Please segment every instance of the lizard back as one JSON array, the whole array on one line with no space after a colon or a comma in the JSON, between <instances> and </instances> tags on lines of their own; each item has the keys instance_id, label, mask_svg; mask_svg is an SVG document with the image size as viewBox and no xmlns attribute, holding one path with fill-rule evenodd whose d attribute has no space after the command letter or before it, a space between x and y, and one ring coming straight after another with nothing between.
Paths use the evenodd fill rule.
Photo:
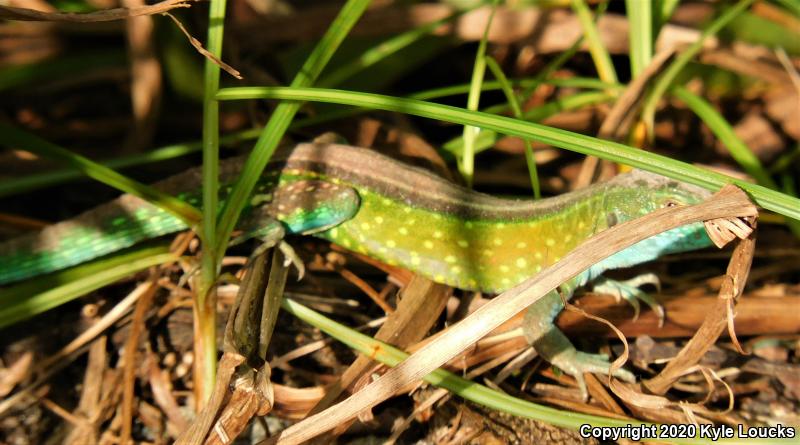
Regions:
<instances>
[{"instance_id":1,"label":"lizard back","mask_svg":"<svg viewBox=\"0 0 800 445\"><path fill-rule=\"evenodd\" d=\"M361 203L353 218L315 235L350 249L421 273L436 281L467 289L498 291L508 288L557 260L583 240L609 226L651 211L671 199L692 203L708 193L703 190L643 172L634 172L582 190L536 201L499 198L475 192L451 183L425 170L413 167L370 150L345 145L309 143L277 151L254 193L251 207L270 201L275 186L298 180L315 179L353 188L359 194ZM88 211L73 219L0 243L0 284L16 281L83 263L147 240L189 228L178 218L134 196L124 195L115 200ZM155 184L160 190L174 194L194 205L199 205L200 169L193 169ZM242 168L243 157L222 161L220 169L222 200ZM287 217L277 210L271 216L285 222Z\"/></svg>"}]
</instances>

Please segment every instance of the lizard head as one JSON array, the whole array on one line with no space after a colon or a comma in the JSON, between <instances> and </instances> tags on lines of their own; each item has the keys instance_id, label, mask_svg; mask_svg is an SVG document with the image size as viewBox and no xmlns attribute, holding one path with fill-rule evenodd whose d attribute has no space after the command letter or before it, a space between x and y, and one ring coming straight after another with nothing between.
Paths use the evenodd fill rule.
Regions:
<instances>
[{"instance_id":1,"label":"lizard head","mask_svg":"<svg viewBox=\"0 0 800 445\"><path fill-rule=\"evenodd\" d=\"M662 208L696 204L711 196L711 192L700 187L684 183L659 175L639 170L635 170L627 174L619 176L608 183L612 186L610 193L613 197L613 204L606 207L606 222L608 227L637 218ZM702 223L695 223L672 229L643 242L660 255L694 250L706 247L711 244Z\"/></svg>"}]
</instances>

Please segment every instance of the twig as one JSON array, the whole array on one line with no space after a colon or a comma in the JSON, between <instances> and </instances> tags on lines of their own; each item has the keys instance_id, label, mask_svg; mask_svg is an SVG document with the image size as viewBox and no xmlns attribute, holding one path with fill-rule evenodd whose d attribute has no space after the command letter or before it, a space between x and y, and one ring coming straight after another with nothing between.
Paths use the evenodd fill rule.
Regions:
<instances>
[{"instance_id":1,"label":"twig","mask_svg":"<svg viewBox=\"0 0 800 445\"><path fill-rule=\"evenodd\" d=\"M176 8L188 8L193 0L167 0L153 5L129 8L116 8L87 13L46 12L23 8L0 5L0 19L26 21L46 21L57 22L90 23L121 20L127 18L148 15L160 14Z\"/></svg>"}]
</instances>

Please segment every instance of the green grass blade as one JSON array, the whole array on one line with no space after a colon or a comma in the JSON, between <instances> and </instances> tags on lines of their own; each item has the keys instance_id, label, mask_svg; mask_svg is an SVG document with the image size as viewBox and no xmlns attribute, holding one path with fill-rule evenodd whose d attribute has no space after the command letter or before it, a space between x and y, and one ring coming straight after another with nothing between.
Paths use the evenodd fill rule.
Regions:
<instances>
[{"instance_id":1,"label":"green grass blade","mask_svg":"<svg viewBox=\"0 0 800 445\"><path fill-rule=\"evenodd\" d=\"M656 81L651 92L645 100L642 113L642 119L647 129L648 137L652 138L653 134L655 110L659 101L680 72L695 55L699 52L707 38L716 34L732 20L744 11L752 4L754 0L742 0L735 5L729 7L716 19L704 29L697 41L680 53L664 72Z\"/></svg>"},{"instance_id":2,"label":"green grass blade","mask_svg":"<svg viewBox=\"0 0 800 445\"><path fill-rule=\"evenodd\" d=\"M323 78L316 84L320 87L333 87L340 84L354 75L390 56L416 42L421 38L433 32L442 25L451 21L460 16L469 10L457 12L446 17L409 30L382 42L376 46L365 51L356 58Z\"/></svg>"},{"instance_id":3,"label":"green grass blade","mask_svg":"<svg viewBox=\"0 0 800 445\"><path fill-rule=\"evenodd\" d=\"M597 79L585 78L553 79L539 80L538 76L533 78L511 80L512 85L527 89L542 84L571 88L579 88L596 89L615 92L622 90L622 85L616 84L607 84ZM595 100L589 97L583 97L581 92L574 95L559 99L527 111L530 120L540 120L561 111L608 100L612 97L603 93L603 99ZM296 120L290 125L291 129L302 128L363 113L370 110L355 108L351 109L343 108L322 114ZM457 85L427 90L412 94L407 97L426 100L461 94L468 94L470 84ZM476 142L476 154L490 147L496 139L496 133L492 132L488 135L479 132ZM462 154L463 141L460 136L442 148L448 149L454 155L460 158ZM484 81L481 86L483 91L490 91L503 89L498 81ZM483 112L494 113L504 113L509 107L507 103L487 107Z\"/></svg>"},{"instance_id":4,"label":"green grass blade","mask_svg":"<svg viewBox=\"0 0 800 445\"><path fill-rule=\"evenodd\" d=\"M599 90L604 90L609 89L621 91L624 86L617 84L609 84L595 78L583 78L579 77L559 79L542 79L538 76L533 78L521 79L509 79L509 82L512 87L519 87L527 89L534 88L542 84L568 88L579 88ZM411 98L421 100L428 100L457 95L465 94L469 92L470 84L461 84L432 89L418 92L408 96ZM498 80L490 81L486 80L481 86L484 92L489 91L500 90L504 87Z\"/></svg>"},{"instance_id":5,"label":"green grass blade","mask_svg":"<svg viewBox=\"0 0 800 445\"><path fill-rule=\"evenodd\" d=\"M19 178L7 179L0 183L0 198L65 183L77 179L86 177L83 171L75 169L59 169L46 172L24 176ZM111 169L120 169L132 166L172 159L198 151L202 145L197 141L196 143L170 145L147 153L132 155L104 161L98 161L99 164Z\"/></svg>"},{"instance_id":6,"label":"green grass blade","mask_svg":"<svg viewBox=\"0 0 800 445\"><path fill-rule=\"evenodd\" d=\"M745 144L735 133L733 129L718 111L714 109L706 100L694 94L682 87L676 87L671 90L675 96L687 104L690 109L701 118L728 150L735 161L740 165L742 169L755 179L761 185L777 190L778 186L764 168L759 160Z\"/></svg>"},{"instance_id":7,"label":"green grass blade","mask_svg":"<svg viewBox=\"0 0 800 445\"><path fill-rule=\"evenodd\" d=\"M608 83L617 83L618 79L609 54L603 45L589 9L584 0L571 0L571 6L577 17L581 25L586 40L589 47L589 51L591 55L601 80Z\"/></svg>"},{"instance_id":8,"label":"green grass blade","mask_svg":"<svg viewBox=\"0 0 800 445\"><path fill-rule=\"evenodd\" d=\"M195 394L201 407L210 397L215 383L217 363L216 322L216 293L215 288L219 266L214 253L225 248L226 240L216 239L216 228L219 197L219 103L214 97L219 88L221 67L210 57L205 58L204 73L202 145L203 160L202 169L202 198L203 202L202 223L199 233L203 248L199 284L194 305L194 322L195 326L194 349L195 355L194 372ZM222 53L226 4L226 0L210 0L207 50L216 60L221 60Z\"/></svg>"},{"instance_id":9,"label":"green grass blade","mask_svg":"<svg viewBox=\"0 0 800 445\"><path fill-rule=\"evenodd\" d=\"M547 118L560 112L581 108L587 106L608 102L614 99L614 96L604 92L596 91L579 93L554 100L540 106L529 109L524 112L522 118L527 121L536 122ZM478 134L475 147L476 153L483 151L493 146L500 136L496 131L485 129ZM460 136L443 144L442 148L452 153L457 156L461 154L463 147L463 140ZM506 110L507 106L503 105L502 106L490 107L482 112L486 113L496 114Z\"/></svg>"},{"instance_id":10,"label":"green grass blade","mask_svg":"<svg viewBox=\"0 0 800 445\"><path fill-rule=\"evenodd\" d=\"M24 149L43 156L60 161L81 171L88 176L122 191L139 197L171 213L193 227L201 220L201 213L192 206L172 196L126 177L113 170L32 134L0 121L0 143L9 147Z\"/></svg>"},{"instance_id":11,"label":"green grass blade","mask_svg":"<svg viewBox=\"0 0 800 445\"><path fill-rule=\"evenodd\" d=\"M85 178L86 174L82 171L74 168L65 168L6 180L0 184L0 198L69 182L76 179ZM121 157L97 162L106 167L113 169L122 169L142 165L170 160L197 152L202 149L202 141L193 141L164 146L149 152ZM257 138L263 128L254 128L233 133L220 137L219 141L221 145L232 145Z\"/></svg>"},{"instance_id":12,"label":"green grass blade","mask_svg":"<svg viewBox=\"0 0 800 445\"><path fill-rule=\"evenodd\" d=\"M781 4L784 8L790 11L796 16L800 16L800 3L795 0L775 0L776 2Z\"/></svg>"},{"instance_id":13,"label":"green grass blade","mask_svg":"<svg viewBox=\"0 0 800 445\"><path fill-rule=\"evenodd\" d=\"M499 116L440 104L376 94L309 88L271 87L223 88L217 96L219 100L262 99L296 100L332 103L404 113L464 125L472 125L509 135L537 140L551 145L668 176L681 181L698 185L711 190L717 190L726 184L735 184L747 192L762 207L792 218L800 219L800 199L739 179L619 143L503 116Z\"/></svg>"},{"instance_id":14,"label":"green grass blade","mask_svg":"<svg viewBox=\"0 0 800 445\"><path fill-rule=\"evenodd\" d=\"M210 58L206 58L204 70L204 88L203 111L202 146L203 157L202 174L203 182L202 186L203 212L202 228L200 234L204 247L212 252L216 251L216 228L219 194L219 103L215 98L220 82L220 66ZM212 0L210 5L207 49L215 58L221 58L223 40L226 0ZM216 266L213 255L204 255L204 275L214 272L212 276L204 276L213 282L216 274ZM210 263L205 263L205 258L210 258ZM200 301L205 297L201 293Z\"/></svg>"},{"instance_id":15,"label":"green grass blade","mask_svg":"<svg viewBox=\"0 0 800 445\"><path fill-rule=\"evenodd\" d=\"M299 108L300 104L296 102L282 102L276 108L258 140L221 212L217 229L216 239L220 241L220 245L213 255L218 264L224 252L224 245L230 236L241 212L244 208L260 175ZM369 0L348 0L312 53L303 65L291 84L292 87L304 87L313 84L344 38L369 4Z\"/></svg>"},{"instance_id":16,"label":"green grass blade","mask_svg":"<svg viewBox=\"0 0 800 445\"><path fill-rule=\"evenodd\" d=\"M477 110L479 106L480 95L482 88L486 66L485 55L488 42L488 35L499 1L493 0L490 13L483 34L476 52L468 96L467 101L467 109L472 110ZM464 126L463 131L463 139L464 143L461 157L458 165L460 172L468 187L472 185L474 173L475 141L481 129L471 126Z\"/></svg>"},{"instance_id":17,"label":"green grass blade","mask_svg":"<svg viewBox=\"0 0 800 445\"><path fill-rule=\"evenodd\" d=\"M0 198L69 182L86 176L83 171L72 168L66 168L15 178L7 179L0 184ZM203 145L202 141L198 140L164 146L147 153L131 155L96 162L113 170L169 160L200 151ZM515 79L508 80L512 87L527 89L542 84L546 84L560 87L621 91L622 86L618 84L608 84L594 78L541 79L537 78ZM298 129L362 113L369 110L343 108L334 111L293 121L289 129ZM414 94L409 97L425 100L468 93L470 84L463 84L422 91ZM258 138L264 127L258 127L220 136L219 142L221 146L238 144L242 142ZM482 86L483 91L502 90L501 82L493 80L484 82ZM489 107L484 111L500 113L508 108L506 104L498 107ZM481 135L479 135L477 151L484 149L481 145ZM563 105L567 110L569 101L565 99ZM541 120L541 118L532 118L532 120Z\"/></svg>"},{"instance_id":18,"label":"green grass blade","mask_svg":"<svg viewBox=\"0 0 800 445\"><path fill-rule=\"evenodd\" d=\"M635 78L649 65L653 54L652 9L653 4L649 1L633 0L627 0L625 1L629 27L629 44L630 48L629 53L631 65L631 77Z\"/></svg>"},{"instance_id":19,"label":"green grass blade","mask_svg":"<svg viewBox=\"0 0 800 445\"><path fill-rule=\"evenodd\" d=\"M5 327L24 320L79 297L149 267L176 260L177 256L169 252L168 244L155 247L140 248L68 269L2 289L2 298L0 298L0 328Z\"/></svg>"},{"instance_id":20,"label":"green grass blade","mask_svg":"<svg viewBox=\"0 0 800 445\"><path fill-rule=\"evenodd\" d=\"M521 108L515 95L506 77L498 63L491 56L486 56L486 63L494 75L501 83L503 91L512 110L514 116L518 119L523 119L523 114ZM530 140L524 139L525 157L529 173L534 196L534 199L539 199L541 194L536 163Z\"/></svg>"},{"instance_id":21,"label":"green grass blade","mask_svg":"<svg viewBox=\"0 0 800 445\"><path fill-rule=\"evenodd\" d=\"M654 36L658 34L662 26L669 21L680 1L681 0L659 0L655 1L652 9L655 10L653 27L654 31L653 34Z\"/></svg>"}]
</instances>

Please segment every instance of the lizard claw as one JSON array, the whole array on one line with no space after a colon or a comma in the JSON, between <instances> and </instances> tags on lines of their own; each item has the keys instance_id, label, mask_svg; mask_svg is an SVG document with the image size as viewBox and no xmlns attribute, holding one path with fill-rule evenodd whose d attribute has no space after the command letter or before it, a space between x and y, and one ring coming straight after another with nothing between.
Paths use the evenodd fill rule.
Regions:
<instances>
[{"instance_id":1,"label":"lizard claw","mask_svg":"<svg viewBox=\"0 0 800 445\"><path fill-rule=\"evenodd\" d=\"M278 247L285 256L284 267L287 267L293 264L298 273L298 282L303 278L305 272L305 268L304 264L302 260L297 254L290 244L289 244L284 241L279 241Z\"/></svg>"}]
</instances>

